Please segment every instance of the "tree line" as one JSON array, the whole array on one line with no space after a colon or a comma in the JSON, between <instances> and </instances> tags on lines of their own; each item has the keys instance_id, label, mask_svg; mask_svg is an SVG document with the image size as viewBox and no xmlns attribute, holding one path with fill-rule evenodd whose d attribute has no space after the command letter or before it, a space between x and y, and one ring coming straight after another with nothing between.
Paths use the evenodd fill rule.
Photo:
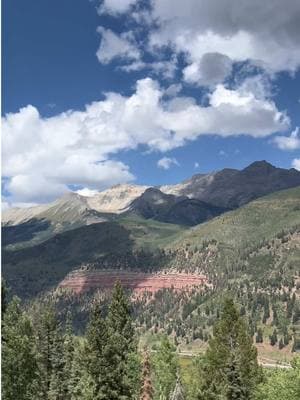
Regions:
<instances>
[{"instance_id":1,"label":"tree line","mask_svg":"<svg viewBox=\"0 0 300 400\"><path fill-rule=\"evenodd\" d=\"M120 284L116 283L107 311L96 302L93 305L84 335L78 336L74 335L71 313L67 313L66 321L61 322L53 304L45 304L30 311L24 309L19 299L15 297L7 303L4 288L2 292L2 394L4 400L211 400L219 399L226 400L275 400L279 399L294 400L300 398L300 361L295 359L292 370L264 373L257 361L257 353L243 317L231 298L225 299L222 310L216 322L205 354L196 358L187 379L174 345L167 336L163 337L156 351L150 351L146 348L140 351L132 317L131 305Z\"/></svg>"}]
</instances>

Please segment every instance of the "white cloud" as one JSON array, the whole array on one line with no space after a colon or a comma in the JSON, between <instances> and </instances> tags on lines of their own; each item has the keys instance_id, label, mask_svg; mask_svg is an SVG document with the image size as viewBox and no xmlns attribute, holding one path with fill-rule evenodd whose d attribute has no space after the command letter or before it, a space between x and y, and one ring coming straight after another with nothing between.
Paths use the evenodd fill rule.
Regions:
<instances>
[{"instance_id":1,"label":"white cloud","mask_svg":"<svg viewBox=\"0 0 300 400\"><path fill-rule=\"evenodd\" d=\"M294 131L292 132L290 136L278 136L273 139L273 141L279 149L289 151L300 149L299 127L296 127Z\"/></svg>"},{"instance_id":2,"label":"white cloud","mask_svg":"<svg viewBox=\"0 0 300 400\"><path fill-rule=\"evenodd\" d=\"M300 158L296 159L295 158L292 162L292 167L300 171Z\"/></svg>"},{"instance_id":3,"label":"white cloud","mask_svg":"<svg viewBox=\"0 0 300 400\"><path fill-rule=\"evenodd\" d=\"M13 114L7 114L3 119L2 127L3 145L3 176L8 177L4 187L11 193L10 202L37 202L51 200L67 190L69 185L78 185L93 190L101 190L113 184L128 182L134 178L125 164L112 158L121 150L137 149L139 145L146 145L149 150L167 151L183 145L188 141L194 140L200 135L216 135L227 136L245 134L255 137L263 137L289 128L289 118L277 109L274 103L265 99L258 99L252 94L244 91L227 89L219 84L209 97L210 104L204 107L196 103L194 99L183 97L166 97L165 92L154 79L146 78L137 82L136 89L132 95L127 97L116 93L106 93L106 99L88 104L84 111L69 111L50 118L41 117L37 109L30 105Z\"/></svg>"},{"instance_id":4,"label":"white cloud","mask_svg":"<svg viewBox=\"0 0 300 400\"><path fill-rule=\"evenodd\" d=\"M97 57L100 63L106 64L110 62L115 58L122 58L128 60L138 60L140 57L140 52L137 48L135 44L132 43L132 36L130 32L124 33L120 35L116 34L110 30L102 27L98 27L97 32L101 34L101 42L96 54Z\"/></svg>"},{"instance_id":5,"label":"white cloud","mask_svg":"<svg viewBox=\"0 0 300 400\"><path fill-rule=\"evenodd\" d=\"M193 62L183 69L183 74L184 78L187 82L192 83L201 86L210 86L224 81L224 80L230 73L232 69L232 63L229 57L225 55L218 53L205 53L198 62Z\"/></svg>"},{"instance_id":6,"label":"white cloud","mask_svg":"<svg viewBox=\"0 0 300 400\"><path fill-rule=\"evenodd\" d=\"M174 97L180 93L182 89L182 85L180 84L172 84L164 91L165 96L172 97Z\"/></svg>"},{"instance_id":7,"label":"white cloud","mask_svg":"<svg viewBox=\"0 0 300 400\"><path fill-rule=\"evenodd\" d=\"M142 70L150 70L153 75L160 75L166 79L170 79L174 77L177 67L177 58L172 58L171 60L165 61L148 62L138 61L134 61L128 64L122 65L117 68L126 72L134 72Z\"/></svg>"},{"instance_id":8,"label":"white cloud","mask_svg":"<svg viewBox=\"0 0 300 400\"><path fill-rule=\"evenodd\" d=\"M98 193L100 193L96 190L92 190L88 188L82 188L84 189L77 190L76 193L82 196L87 197L92 197Z\"/></svg>"},{"instance_id":9,"label":"white cloud","mask_svg":"<svg viewBox=\"0 0 300 400\"><path fill-rule=\"evenodd\" d=\"M175 55L183 55L187 64L183 70L184 79L188 82L206 86L222 83L230 73L232 64L236 62L249 62L253 65L260 67L271 74L283 71L296 72L300 66L300 49L299 45L300 31L300 13L299 0L257 0L247 1L225 0L188 0L184 1L164 0L151 0L151 10L146 10L142 0L105 0L100 9L113 15L120 13L128 13L126 18L131 18L137 24L137 29L144 28L145 24L149 27L149 37L138 43L141 49L148 43L147 49L154 55L160 54L167 45ZM132 8L137 2L138 6Z\"/></svg>"},{"instance_id":10,"label":"white cloud","mask_svg":"<svg viewBox=\"0 0 300 400\"><path fill-rule=\"evenodd\" d=\"M158 159L157 166L160 168L167 170L173 165L179 166L179 165L178 161L174 158L173 158L164 157L159 160Z\"/></svg>"},{"instance_id":11,"label":"white cloud","mask_svg":"<svg viewBox=\"0 0 300 400\"><path fill-rule=\"evenodd\" d=\"M117 14L127 12L130 8L137 0L103 0L105 1L101 1L101 3L98 9L99 14L106 14L104 13L113 14Z\"/></svg>"},{"instance_id":12,"label":"white cloud","mask_svg":"<svg viewBox=\"0 0 300 400\"><path fill-rule=\"evenodd\" d=\"M184 2L175 2L171 0L153 0L153 18L160 22L159 29L153 32L150 39L152 46L159 46L170 45L178 52L184 52L190 65L196 64L200 69L198 74L202 74L201 69L201 61L206 54L213 53L221 54L233 61L245 61L249 60L254 64L262 67L269 71L276 72L286 70L293 72L300 67L300 53L299 42L300 28L299 24L300 14L299 0L266 0L262 2L258 0L237 2L233 0L220 1L216 0L188 0ZM224 79L224 74L220 73L220 80Z\"/></svg>"}]
</instances>

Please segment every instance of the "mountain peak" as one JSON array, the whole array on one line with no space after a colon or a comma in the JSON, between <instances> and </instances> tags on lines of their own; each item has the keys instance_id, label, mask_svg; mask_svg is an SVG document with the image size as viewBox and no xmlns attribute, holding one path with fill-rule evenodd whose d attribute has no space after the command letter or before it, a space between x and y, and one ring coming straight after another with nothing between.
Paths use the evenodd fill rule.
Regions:
<instances>
[{"instance_id":1,"label":"mountain peak","mask_svg":"<svg viewBox=\"0 0 300 400\"><path fill-rule=\"evenodd\" d=\"M277 168L265 160L260 160L262 161L256 161L252 163L243 170L243 171L256 170L263 170L268 171L266 170L272 171L276 169Z\"/></svg>"}]
</instances>

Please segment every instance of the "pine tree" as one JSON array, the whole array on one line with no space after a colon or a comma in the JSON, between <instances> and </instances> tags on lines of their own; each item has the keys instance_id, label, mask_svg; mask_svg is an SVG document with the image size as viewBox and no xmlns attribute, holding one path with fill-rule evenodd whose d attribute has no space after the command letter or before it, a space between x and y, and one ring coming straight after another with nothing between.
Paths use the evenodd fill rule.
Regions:
<instances>
[{"instance_id":1,"label":"pine tree","mask_svg":"<svg viewBox=\"0 0 300 400\"><path fill-rule=\"evenodd\" d=\"M48 396L49 400L65 400L64 375L64 371L65 373L64 366L65 366L64 359L64 350L62 332L58 329L54 331L50 359L52 370L51 378L49 388Z\"/></svg>"},{"instance_id":2,"label":"pine tree","mask_svg":"<svg viewBox=\"0 0 300 400\"><path fill-rule=\"evenodd\" d=\"M220 320L215 325L213 331L213 337L209 342L209 346L206 352L204 365L201 374L201 389L198 398L207 400L214 399L223 394L225 399L230 400L238 399L241 400L246 400L250 399L257 383L261 378L261 372L257 362L257 352L255 347L253 346L251 337L248 335L247 328L237 309L234 304L232 299L227 299L224 303L223 313Z\"/></svg>"},{"instance_id":3,"label":"pine tree","mask_svg":"<svg viewBox=\"0 0 300 400\"><path fill-rule=\"evenodd\" d=\"M31 322L28 316L21 309L20 302L18 298L14 298L7 306L3 321L2 330L3 339L2 344L2 391L3 399L8 400L31 400L34 386L37 376L37 368L36 357L34 349L34 336Z\"/></svg>"},{"instance_id":4,"label":"pine tree","mask_svg":"<svg viewBox=\"0 0 300 400\"><path fill-rule=\"evenodd\" d=\"M257 332L256 339L256 343L263 343L263 332L261 328L259 328Z\"/></svg>"},{"instance_id":5,"label":"pine tree","mask_svg":"<svg viewBox=\"0 0 300 400\"><path fill-rule=\"evenodd\" d=\"M6 312L7 306L7 292L8 292L6 284L3 278L2 277L1 284L1 319L3 320L5 312Z\"/></svg>"},{"instance_id":6,"label":"pine tree","mask_svg":"<svg viewBox=\"0 0 300 400\"><path fill-rule=\"evenodd\" d=\"M151 379L151 372L150 359L149 354L147 350L145 350L144 355L143 365L142 378L142 388L141 393L140 400L152 400L153 398L153 389Z\"/></svg>"},{"instance_id":7,"label":"pine tree","mask_svg":"<svg viewBox=\"0 0 300 400\"><path fill-rule=\"evenodd\" d=\"M92 400L96 399L94 394L96 385L92 377L87 368L86 361L87 357L86 350L86 345L82 345L80 342L75 345L73 357L72 362L71 373L68 390L70 394L72 400Z\"/></svg>"},{"instance_id":8,"label":"pine tree","mask_svg":"<svg viewBox=\"0 0 300 400\"><path fill-rule=\"evenodd\" d=\"M273 347L277 342L278 340L277 336L277 332L275 328L271 336L270 337L270 343Z\"/></svg>"},{"instance_id":9,"label":"pine tree","mask_svg":"<svg viewBox=\"0 0 300 400\"><path fill-rule=\"evenodd\" d=\"M137 365L138 361L135 356L137 349L131 317L129 302L122 288L121 284L117 282L114 288L106 322L108 335L107 342L105 349L105 357L109 362L106 367L106 372L108 380L106 391L106 398L112 400L128 400L132 398L138 387L136 384L138 377L132 376L132 372L138 371Z\"/></svg>"},{"instance_id":10,"label":"pine tree","mask_svg":"<svg viewBox=\"0 0 300 400\"><path fill-rule=\"evenodd\" d=\"M36 340L37 356L39 379L39 384L37 388L36 399L49 400L49 395L51 380L55 379L55 373L59 374L60 367L60 360L62 356L62 350L59 341L59 335L60 327L53 305L46 305L40 313L38 320L36 322Z\"/></svg>"},{"instance_id":11,"label":"pine tree","mask_svg":"<svg viewBox=\"0 0 300 400\"><path fill-rule=\"evenodd\" d=\"M70 310L67 314L66 322L65 331L63 338L63 355L64 359L63 374L63 384L64 400L71 400L71 393L70 389L71 375L75 348L73 331L72 324L72 320Z\"/></svg>"},{"instance_id":12,"label":"pine tree","mask_svg":"<svg viewBox=\"0 0 300 400\"><path fill-rule=\"evenodd\" d=\"M86 334L86 343L84 347L84 363L83 370L86 371L85 378L89 389L88 391L93 393L94 399L108 399L107 395L108 387L108 374L109 360L106 348L108 340L108 334L107 325L101 314L100 306L97 303L92 309L89 323ZM83 382L79 382L80 386Z\"/></svg>"}]
</instances>

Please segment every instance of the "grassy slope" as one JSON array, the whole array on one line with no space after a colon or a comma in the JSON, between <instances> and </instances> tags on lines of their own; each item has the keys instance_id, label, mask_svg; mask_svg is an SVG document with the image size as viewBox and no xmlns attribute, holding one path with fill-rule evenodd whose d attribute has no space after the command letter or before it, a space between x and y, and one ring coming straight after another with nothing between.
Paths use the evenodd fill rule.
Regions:
<instances>
[{"instance_id":1,"label":"grassy slope","mask_svg":"<svg viewBox=\"0 0 300 400\"><path fill-rule=\"evenodd\" d=\"M113 256L113 262L121 263L129 258L131 253L143 249L150 251L164 243L168 243L176 233L181 232L185 229L175 225L161 223L156 221L144 220L140 218L124 218L119 221L99 223L81 227L61 233L39 244L21 249L13 249L3 252L3 274L14 291L22 297L31 297L56 285L64 278L66 274L84 264L96 262L100 259Z\"/></svg>"},{"instance_id":2,"label":"grassy slope","mask_svg":"<svg viewBox=\"0 0 300 400\"><path fill-rule=\"evenodd\" d=\"M186 231L188 228L181 226L173 224L159 222L151 219L147 219L147 220L137 216L131 216L129 217L120 217L118 222L128 230L129 230L131 236L134 241L137 248L141 248L141 247L150 249L157 248L162 248L166 246L172 242L176 237Z\"/></svg>"},{"instance_id":3,"label":"grassy slope","mask_svg":"<svg viewBox=\"0 0 300 400\"><path fill-rule=\"evenodd\" d=\"M175 248L186 244L197 245L202 242L214 239L228 247L237 249L244 249L246 244L250 244L254 246L265 239L272 238L285 229L295 228L300 226L300 187L276 193L259 199L231 212L226 213L210 221L190 229L177 237L171 246Z\"/></svg>"}]
</instances>

